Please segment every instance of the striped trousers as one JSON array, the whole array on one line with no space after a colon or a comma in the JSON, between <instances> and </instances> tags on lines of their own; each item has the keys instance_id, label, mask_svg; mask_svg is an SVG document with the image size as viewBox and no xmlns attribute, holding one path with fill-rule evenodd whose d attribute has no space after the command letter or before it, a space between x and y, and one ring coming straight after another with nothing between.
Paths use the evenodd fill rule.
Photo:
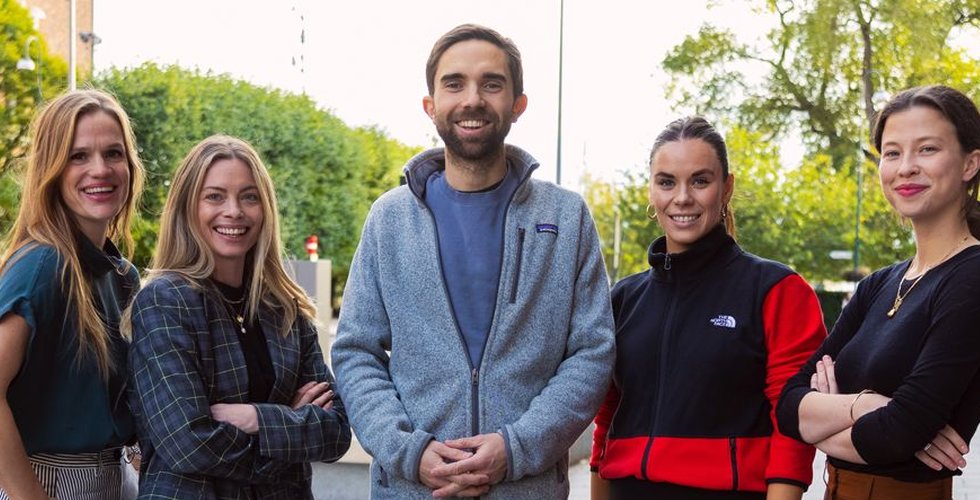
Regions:
<instances>
[{"instance_id":1,"label":"striped trousers","mask_svg":"<svg viewBox=\"0 0 980 500\"><path fill-rule=\"evenodd\" d=\"M37 454L29 457L32 468L43 489L52 500L119 500L125 498L135 498L135 488L130 487L127 495L123 496L123 484L129 472L122 469L130 466L121 462L119 449L111 449L100 452L76 454ZM0 500L10 500L4 491L0 488Z\"/></svg>"}]
</instances>

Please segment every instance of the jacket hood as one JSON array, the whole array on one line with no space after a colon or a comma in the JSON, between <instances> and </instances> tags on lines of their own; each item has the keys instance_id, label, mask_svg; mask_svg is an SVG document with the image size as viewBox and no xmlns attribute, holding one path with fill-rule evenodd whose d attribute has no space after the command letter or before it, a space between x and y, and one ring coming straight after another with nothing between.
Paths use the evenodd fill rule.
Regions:
<instances>
[{"instance_id":1,"label":"jacket hood","mask_svg":"<svg viewBox=\"0 0 980 500\"><path fill-rule=\"evenodd\" d=\"M425 199L425 192L427 180L431 174L438 171L445 170L445 149L441 147L423 151L408 161L403 170L409 189L420 201ZM526 195L526 189L527 181L534 170L539 167L538 161L525 151L515 146L505 144L505 156L509 165L514 168L520 179L520 184L514 198L519 199Z\"/></svg>"}]
</instances>

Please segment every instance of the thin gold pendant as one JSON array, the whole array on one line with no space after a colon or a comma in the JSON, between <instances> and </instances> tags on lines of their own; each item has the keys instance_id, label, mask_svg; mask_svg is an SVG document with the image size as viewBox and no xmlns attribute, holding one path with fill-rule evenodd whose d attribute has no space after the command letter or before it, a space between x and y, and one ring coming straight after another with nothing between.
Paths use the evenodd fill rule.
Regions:
<instances>
[{"instance_id":1,"label":"thin gold pendant","mask_svg":"<svg viewBox=\"0 0 980 500\"><path fill-rule=\"evenodd\" d=\"M895 301L892 308L887 312L887 317L891 318L892 317L897 313L897 311L901 305L904 298L898 297Z\"/></svg>"},{"instance_id":2,"label":"thin gold pendant","mask_svg":"<svg viewBox=\"0 0 980 500\"><path fill-rule=\"evenodd\" d=\"M911 268L911 262L899 282L893 307L886 313L887 317L891 318L895 315L902 304L903 300L930 270L943 263L963 247L962 245L968 240L969 234L962 239L960 243L956 245L952 248L937 262L924 268L921 273L914 280L904 294L901 292L903 282L907 280L908 274Z\"/></svg>"}]
</instances>

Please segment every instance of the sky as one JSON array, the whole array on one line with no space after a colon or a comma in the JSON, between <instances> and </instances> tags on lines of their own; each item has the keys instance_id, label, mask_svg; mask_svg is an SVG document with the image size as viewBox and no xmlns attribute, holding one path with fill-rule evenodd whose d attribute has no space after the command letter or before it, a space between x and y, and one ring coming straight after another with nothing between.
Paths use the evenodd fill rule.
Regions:
<instances>
[{"instance_id":1,"label":"sky","mask_svg":"<svg viewBox=\"0 0 980 500\"><path fill-rule=\"evenodd\" d=\"M112 66L131 67L147 61L225 73L258 84L308 94L351 126L378 125L403 143L427 147L439 140L432 124L421 108L425 92L424 64L434 41L451 28L466 22L482 23L513 39L522 52L528 109L511 131L508 141L529 151L541 164L537 178L556 179L560 0L475 0L347 1L169 0L163 3L135 0L94 0L94 30L102 41L94 50L95 72ZM667 12L662 1L610 1L566 0L564 8L564 46L562 112L562 184L575 188L585 168L593 175L611 180L622 169L644 165L655 134L678 114L668 109L665 93L666 80L658 65L668 49L696 30L709 15L704 0L673 2ZM746 27L754 26L754 18L743 5L713 10L710 18L733 20Z\"/></svg>"},{"instance_id":2,"label":"sky","mask_svg":"<svg viewBox=\"0 0 980 500\"><path fill-rule=\"evenodd\" d=\"M134 67L146 61L224 73L258 84L306 94L351 126L376 125L406 144L430 147L439 140L421 105L426 92L424 64L434 41L457 24L472 22L492 27L515 42L522 53L529 108L511 130L508 142L526 149L542 163L535 177L551 180L556 178L558 111L559 26L564 25L561 184L577 189L583 173L613 181L619 171L646 166L650 146L660 129L685 111L670 109L666 93L667 80L659 66L667 51L708 21L737 29L742 41L756 40L772 27L768 17L751 12L746 1L713 2L721 5L708 9L708 0L663 1L659 0L565 0L564 23L560 23L560 0L382 0L368 1L286 0L267 1L249 0L94 0L94 31L101 39L94 52L95 72L111 67Z\"/></svg>"}]
</instances>

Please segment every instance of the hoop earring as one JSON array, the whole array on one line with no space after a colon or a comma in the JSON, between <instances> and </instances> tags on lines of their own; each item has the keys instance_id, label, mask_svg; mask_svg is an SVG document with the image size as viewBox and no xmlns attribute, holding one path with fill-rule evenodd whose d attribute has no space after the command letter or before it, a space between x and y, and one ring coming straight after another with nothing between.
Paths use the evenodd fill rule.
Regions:
<instances>
[{"instance_id":1,"label":"hoop earring","mask_svg":"<svg viewBox=\"0 0 980 500\"><path fill-rule=\"evenodd\" d=\"M657 213L655 207L654 207L650 204L648 204L646 208L646 217L651 220L656 220Z\"/></svg>"}]
</instances>

